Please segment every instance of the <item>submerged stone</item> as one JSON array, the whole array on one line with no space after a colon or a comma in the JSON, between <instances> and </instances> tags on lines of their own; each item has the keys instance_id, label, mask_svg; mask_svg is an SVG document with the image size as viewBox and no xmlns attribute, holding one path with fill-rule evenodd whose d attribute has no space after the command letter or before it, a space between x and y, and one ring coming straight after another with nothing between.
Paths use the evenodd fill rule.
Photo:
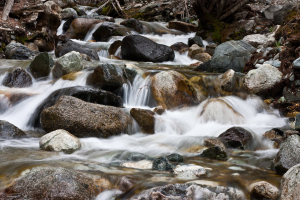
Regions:
<instances>
[{"instance_id":1,"label":"submerged stone","mask_svg":"<svg viewBox=\"0 0 300 200\"><path fill-rule=\"evenodd\" d=\"M164 171L168 171L173 169L174 167L169 161L167 158L163 157L158 157L160 158L156 158L153 162L153 169L155 170Z\"/></svg>"}]
</instances>

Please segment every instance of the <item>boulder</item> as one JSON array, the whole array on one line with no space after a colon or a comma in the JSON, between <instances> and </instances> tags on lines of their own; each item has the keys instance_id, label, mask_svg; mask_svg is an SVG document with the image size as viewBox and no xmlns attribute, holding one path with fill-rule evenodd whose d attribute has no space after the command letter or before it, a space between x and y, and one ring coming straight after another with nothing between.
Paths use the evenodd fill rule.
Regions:
<instances>
[{"instance_id":1,"label":"boulder","mask_svg":"<svg viewBox=\"0 0 300 200\"><path fill-rule=\"evenodd\" d=\"M65 32L69 30L67 29L69 29L71 24L74 20L78 18L78 16L72 16L70 17L69 17L63 25L63 31L65 31Z\"/></svg>"},{"instance_id":2,"label":"boulder","mask_svg":"<svg viewBox=\"0 0 300 200\"><path fill-rule=\"evenodd\" d=\"M283 174L287 171L292 167L300 163L300 151L299 147L300 143L300 136L296 135L293 135L289 137L288 138L281 146L279 151L276 156L274 160L274 165L275 169L278 174Z\"/></svg>"},{"instance_id":3,"label":"boulder","mask_svg":"<svg viewBox=\"0 0 300 200\"><path fill-rule=\"evenodd\" d=\"M115 24L116 23L108 22L104 22L93 34L93 36L96 40L97 41L107 42L108 41L110 37L115 36L125 36L130 35L130 33L131 29L129 29L123 26Z\"/></svg>"},{"instance_id":4,"label":"boulder","mask_svg":"<svg viewBox=\"0 0 300 200\"><path fill-rule=\"evenodd\" d=\"M169 47L174 50L175 51L176 51L182 54L183 53L187 51L189 51L189 46L184 43L180 42L178 42L174 44Z\"/></svg>"},{"instance_id":5,"label":"boulder","mask_svg":"<svg viewBox=\"0 0 300 200\"><path fill-rule=\"evenodd\" d=\"M26 136L25 132L24 132L17 127L10 123L6 121L2 120L0 120L0 137L3 138L15 138L26 137Z\"/></svg>"},{"instance_id":6,"label":"boulder","mask_svg":"<svg viewBox=\"0 0 300 200\"><path fill-rule=\"evenodd\" d=\"M69 27L68 31L66 32L66 36L71 39L78 39L83 40L88 32L92 27L92 26L103 22L102 20L98 19L79 18L78 18L74 19Z\"/></svg>"},{"instance_id":7,"label":"boulder","mask_svg":"<svg viewBox=\"0 0 300 200\"><path fill-rule=\"evenodd\" d=\"M188 106L192 106L198 103L197 93L195 89L189 80L185 76L178 72L174 71L164 71L159 73L152 77L152 91L154 98L160 106L168 109L172 109L177 107Z\"/></svg>"},{"instance_id":8,"label":"boulder","mask_svg":"<svg viewBox=\"0 0 300 200\"><path fill-rule=\"evenodd\" d=\"M215 90L221 95L228 95L232 93L234 91L235 87L235 79L236 81L235 71L231 69L216 77L214 81Z\"/></svg>"},{"instance_id":9,"label":"boulder","mask_svg":"<svg viewBox=\"0 0 300 200\"><path fill-rule=\"evenodd\" d=\"M181 31L185 33L194 32L196 32L198 27L196 25L180 21L169 21L169 25L168 27L169 29L173 29Z\"/></svg>"},{"instance_id":10,"label":"boulder","mask_svg":"<svg viewBox=\"0 0 300 200\"><path fill-rule=\"evenodd\" d=\"M40 148L47 151L54 151L59 152L61 151L65 153L72 153L77 150L81 148L81 145L80 140L73 135L71 134L67 131L60 129L47 134L41 137L40 141L39 142Z\"/></svg>"},{"instance_id":11,"label":"boulder","mask_svg":"<svg viewBox=\"0 0 300 200\"><path fill-rule=\"evenodd\" d=\"M202 62L206 62L210 60L211 60L211 56L207 53L200 53L198 54L197 54L193 57L191 58L198 60Z\"/></svg>"},{"instance_id":12,"label":"boulder","mask_svg":"<svg viewBox=\"0 0 300 200\"><path fill-rule=\"evenodd\" d=\"M18 200L25 199L61 199L70 200L74 199L81 200L91 200L96 198L96 196L105 188L101 188L96 185L93 179L75 171L64 168L48 167L35 167L28 172L24 175L16 179L9 187L5 188L4 192L0 195L0 199L11 199L11 196Z\"/></svg>"},{"instance_id":13,"label":"boulder","mask_svg":"<svg viewBox=\"0 0 300 200\"><path fill-rule=\"evenodd\" d=\"M268 64L265 64L258 68L259 69L250 70L244 78L244 87L249 91L255 94L265 93L263 94L265 95L275 95L279 92L277 90L281 88L277 86L282 80L282 78L283 74L275 67Z\"/></svg>"},{"instance_id":14,"label":"boulder","mask_svg":"<svg viewBox=\"0 0 300 200\"><path fill-rule=\"evenodd\" d=\"M110 46L108 50L109 55L115 55L115 54L119 47L121 47L122 41L118 40L116 41L114 41Z\"/></svg>"},{"instance_id":15,"label":"boulder","mask_svg":"<svg viewBox=\"0 0 300 200\"><path fill-rule=\"evenodd\" d=\"M194 44L189 48L188 52L188 56L192 58L194 58L197 54L204 53L205 49L201 47L196 44Z\"/></svg>"},{"instance_id":16,"label":"boulder","mask_svg":"<svg viewBox=\"0 0 300 200\"><path fill-rule=\"evenodd\" d=\"M5 51L5 55L6 59L26 60L30 60L34 59L34 57L39 53L36 53L30 50L30 49L23 45L19 43L12 42L6 46Z\"/></svg>"},{"instance_id":17,"label":"boulder","mask_svg":"<svg viewBox=\"0 0 300 200\"><path fill-rule=\"evenodd\" d=\"M274 13L275 13L281 9L283 7L280 5L272 5L270 6L266 9L264 11L265 18L267 18L269 20L273 20L274 18Z\"/></svg>"},{"instance_id":18,"label":"boulder","mask_svg":"<svg viewBox=\"0 0 300 200\"><path fill-rule=\"evenodd\" d=\"M188 44L190 47L195 44L201 47L204 47L203 41L201 37L200 36L196 36L188 39Z\"/></svg>"},{"instance_id":19,"label":"boulder","mask_svg":"<svg viewBox=\"0 0 300 200\"><path fill-rule=\"evenodd\" d=\"M288 3L284 5L283 5L281 9L273 13L273 23L276 25L282 25L287 16L290 12L292 10L298 5L293 3Z\"/></svg>"},{"instance_id":20,"label":"boulder","mask_svg":"<svg viewBox=\"0 0 300 200\"><path fill-rule=\"evenodd\" d=\"M299 131L300 131L300 113L296 115L295 120L295 129Z\"/></svg>"},{"instance_id":21,"label":"boulder","mask_svg":"<svg viewBox=\"0 0 300 200\"><path fill-rule=\"evenodd\" d=\"M72 51L75 51L80 53L85 54L91 58L93 60L99 60L99 57L96 51L92 49L86 48L70 40L69 40L66 42L58 44L55 50L55 56L59 58L60 57Z\"/></svg>"},{"instance_id":22,"label":"boulder","mask_svg":"<svg viewBox=\"0 0 300 200\"><path fill-rule=\"evenodd\" d=\"M123 111L119 108L108 106L90 103L88 103L74 97L68 96L62 96L56 103L54 106L44 109L41 114L41 125L45 131L50 132L59 129L63 129L70 132L77 137L100 137L107 138L107 137L121 134L127 127L130 120L129 116Z\"/></svg>"},{"instance_id":23,"label":"boulder","mask_svg":"<svg viewBox=\"0 0 300 200\"><path fill-rule=\"evenodd\" d=\"M102 90L89 87L80 86L77 86L73 87L65 88L57 90L52 93L36 108L34 113L32 115L28 125L33 127L40 128L41 126L40 122L40 118L41 112L45 109L50 107L54 105L60 97L65 95L68 96L72 96L87 102L99 104L112 106L119 107L123 106L123 102L122 98L110 92Z\"/></svg>"},{"instance_id":24,"label":"boulder","mask_svg":"<svg viewBox=\"0 0 300 200\"><path fill-rule=\"evenodd\" d=\"M164 157L158 157L160 158L156 158L153 162L153 166L152 169L162 171L168 171L173 170L174 166L170 163L168 159Z\"/></svg>"},{"instance_id":25,"label":"boulder","mask_svg":"<svg viewBox=\"0 0 300 200\"><path fill-rule=\"evenodd\" d=\"M250 192L251 196L252 196L258 199L264 199L277 200L279 196L279 192L278 188L271 184L265 181L259 181L261 182L257 182L250 185Z\"/></svg>"},{"instance_id":26,"label":"boulder","mask_svg":"<svg viewBox=\"0 0 300 200\"><path fill-rule=\"evenodd\" d=\"M62 10L61 13L61 18L64 20L69 18L73 16L77 16L77 12L72 8L66 8Z\"/></svg>"},{"instance_id":27,"label":"boulder","mask_svg":"<svg viewBox=\"0 0 300 200\"><path fill-rule=\"evenodd\" d=\"M103 64L95 68L94 72L90 74L87 78L87 84L96 87L101 88L105 90L112 91L119 89L125 82L125 80L123 74L123 69L120 67L110 64Z\"/></svg>"},{"instance_id":28,"label":"boulder","mask_svg":"<svg viewBox=\"0 0 300 200\"><path fill-rule=\"evenodd\" d=\"M4 78L2 82L3 85L7 87L21 88L28 87L32 85L32 79L30 75L23 69L18 67L19 68L14 69L13 71L8 73Z\"/></svg>"},{"instance_id":29,"label":"boulder","mask_svg":"<svg viewBox=\"0 0 300 200\"><path fill-rule=\"evenodd\" d=\"M136 61L153 62L158 62L173 61L175 57L175 54L173 50L169 47L165 45L158 44L147 38L139 35L129 35L124 38L122 42L121 48L122 58L124 59Z\"/></svg>"},{"instance_id":30,"label":"boulder","mask_svg":"<svg viewBox=\"0 0 300 200\"><path fill-rule=\"evenodd\" d=\"M30 64L27 68L27 70L31 73L33 77L37 79L38 78L47 77L50 73L52 66L53 68L54 62L51 56L46 52L43 53L40 53Z\"/></svg>"},{"instance_id":31,"label":"boulder","mask_svg":"<svg viewBox=\"0 0 300 200\"><path fill-rule=\"evenodd\" d=\"M64 75L74 72L75 72L83 70L82 59L80 53L73 51L72 51L57 59L55 64L52 70L52 73L55 78L59 78Z\"/></svg>"},{"instance_id":32,"label":"boulder","mask_svg":"<svg viewBox=\"0 0 300 200\"><path fill-rule=\"evenodd\" d=\"M207 53L212 56L214 55L215 50L218 45L214 44L210 45L207 45L205 51L205 53Z\"/></svg>"},{"instance_id":33,"label":"boulder","mask_svg":"<svg viewBox=\"0 0 300 200\"><path fill-rule=\"evenodd\" d=\"M249 60L251 56L251 55L256 49L247 43L243 41L230 41L223 43L216 48L213 56L211 61L207 67L207 71L212 72L224 73L225 72L230 69L232 69L236 72L242 72L243 69L245 65Z\"/></svg>"},{"instance_id":34,"label":"boulder","mask_svg":"<svg viewBox=\"0 0 300 200\"><path fill-rule=\"evenodd\" d=\"M210 147L217 146L222 147L220 148L226 149L225 145L220 141L216 139L205 139L204 142L204 146Z\"/></svg>"},{"instance_id":35,"label":"boulder","mask_svg":"<svg viewBox=\"0 0 300 200\"><path fill-rule=\"evenodd\" d=\"M123 163L119 166L124 167L138 169L152 169L153 165L152 161L146 160L140 160L142 161L134 162L129 162Z\"/></svg>"},{"instance_id":36,"label":"boulder","mask_svg":"<svg viewBox=\"0 0 300 200\"><path fill-rule=\"evenodd\" d=\"M143 24L139 22L139 20L133 18L131 19L127 19L120 23L122 25L126 27L132 28L133 29L137 32L141 34L143 33Z\"/></svg>"},{"instance_id":37,"label":"boulder","mask_svg":"<svg viewBox=\"0 0 300 200\"><path fill-rule=\"evenodd\" d=\"M223 160L227 160L228 158L226 151L221 147L219 146L211 146L213 147L209 147L209 148L204 150L200 155L200 156L212 159Z\"/></svg>"},{"instance_id":38,"label":"boulder","mask_svg":"<svg viewBox=\"0 0 300 200\"><path fill-rule=\"evenodd\" d=\"M183 158L180 154L176 153L172 153L174 154L171 154L165 157L171 162L183 162Z\"/></svg>"},{"instance_id":39,"label":"boulder","mask_svg":"<svg viewBox=\"0 0 300 200\"><path fill-rule=\"evenodd\" d=\"M39 51L38 47L33 43L29 42L25 42L24 45L32 51Z\"/></svg>"},{"instance_id":40,"label":"boulder","mask_svg":"<svg viewBox=\"0 0 300 200\"><path fill-rule=\"evenodd\" d=\"M132 108L130 111L131 116L134 118L141 127L144 133L153 134L154 134L155 121L154 114L155 113L150 110L146 110L137 108Z\"/></svg>"},{"instance_id":41,"label":"boulder","mask_svg":"<svg viewBox=\"0 0 300 200\"><path fill-rule=\"evenodd\" d=\"M157 199L176 200L180 200L197 199L195 197L199 197L198 199L205 199L210 200L223 199L238 200L242 200L246 199L246 198L241 190L237 190L236 188L219 186L215 187L210 186L193 184L193 183L180 184L170 184L162 186L156 187L143 191L138 194L134 195L130 200L140 200Z\"/></svg>"},{"instance_id":42,"label":"boulder","mask_svg":"<svg viewBox=\"0 0 300 200\"><path fill-rule=\"evenodd\" d=\"M224 140L225 145L229 147L230 148L237 148L247 150L253 150L254 148L254 139L251 133L243 128L239 127L233 127L227 130L223 133L218 136L223 142Z\"/></svg>"},{"instance_id":43,"label":"boulder","mask_svg":"<svg viewBox=\"0 0 300 200\"><path fill-rule=\"evenodd\" d=\"M197 165L191 164L187 165L177 165L174 170L174 174L179 178L184 179L196 179L200 177L205 177L207 176L207 172L206 171L203 167Z\"/></svg>"},{"instance_id":44,"label":"boulder","mask_svg":"<svg viewBox=\"0 0 300 200\"><path fill-rule=\"evenodd\" d=\"M264 45L266 43L267 39L268 38L264 35L260 34L251 34L253 35L248 35L243 38L244 41L256 48L260 45Z\"/></svg>"},{"instance_id":45,"label":"boulder","mask_svg":"<svg viewBox=\"0 0 300 200\"><path fill-rule=\"evenodd\" d=\"M144 71L138 67L130 63L126 63L125 66L124 71L124 75L131 83L132 85L133 83L133 82L136 76L138 76L143 77L144 73Z\"/></svg>"},{"instance_id":46,"label":"boulder","mask_svg":"<svg viewBox=\"0 0 300 200\"><path fill-rule=\"evenodd\" d=\"M155 113L159 115L161 115L165 112L165 108L161 106L158 106L156 107L155 108L153 111Z\"/></svg>"},{"instance_id":47,"label":"boulder","mask_svg":"<svg viewBox=\"0 0 300 200\"><path fill-rule=\"evenodd\" d=\"M281 194L280 199L283 200L295 200L300 198L300 164L297 164L289 169L283 176L281 180Z\"/></svg>"}]
</instances>

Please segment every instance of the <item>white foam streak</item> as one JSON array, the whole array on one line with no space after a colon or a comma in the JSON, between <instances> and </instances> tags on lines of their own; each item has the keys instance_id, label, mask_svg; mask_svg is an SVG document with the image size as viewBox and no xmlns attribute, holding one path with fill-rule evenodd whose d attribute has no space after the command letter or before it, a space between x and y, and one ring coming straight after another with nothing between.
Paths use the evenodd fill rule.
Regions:
<instances>
[{"instance_id":1,"label":"white foam streak","mask_svg":"<svg viewBox=\"0 0 300 200\"><path fill-rule=\"evenodd\" d=\"M92 36L95 31L103 24L101 23L99 23L94 26L95 27L90 28L90 29L86 35L84 39L84 41L87 41L92 39L94 37Z\"/></svg>"},{"instance_id":2,"label":"white foam streak","mask_svg":"<svg viewBox=\"0 0 300 200\"><path fill-rule=\"evenodd\" d=\"M62 34L63 34L63 26L66 21L67 20L62 20L60 25L57 30L57 34L56 35L58 36Z\"/></svg>"}]
</instances>

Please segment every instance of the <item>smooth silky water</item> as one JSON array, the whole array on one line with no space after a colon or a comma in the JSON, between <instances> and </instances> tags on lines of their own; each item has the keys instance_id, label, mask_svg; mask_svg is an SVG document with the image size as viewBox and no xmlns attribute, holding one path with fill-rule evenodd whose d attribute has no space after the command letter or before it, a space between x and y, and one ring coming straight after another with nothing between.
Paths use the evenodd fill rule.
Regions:
<instances>
[{"instance_id":1,"label":"smooth silky water","mask_svg":"<svg viewBox=\"0 0 300 200\"><path fill-rule=\"evenodd\" d=\"M191 71L194 67L188 66L199 61L191 59L185 54L176 53L174 62L157 63L137 62L109 59L107 51L112 42L123 37L113 37L107 42L85 42L92 39L92 29L87 35L83 41L73 40L86 47L96 49L101 61L84 62L85 70L73 81L60 79L55 81L50 77L46 80L36 81L28 88L14 89L0 85L0 120L8 121L25 131L29 137L22 139L0 139L0 189L3 189L26 170L36 166L47 165L58 167L64 167L89 173L120 177L125 176L140 182L135 188L122 195L118 188L113 188L100 194L97 199L126 199L144 189L169 183L182 183L193 181L201 184L231 186L244 191L246 196L248 195L246 188L252 181L265 180L279 187L281 177L270 170L272 166L272 160L279 150L273 148L273 143L262 140L262 135L267 131L275 127L282 127L286 125L286 119L280 116L278 111L271 109L258 97L246 94L241 83L242 76L238 76L236 96L219 97L212 87L211 83L218 74L213 74ZM175 70L184 74L189 78L200 75L204 81L203 87L207 92L205 101L196 106L165 111L162 115L155 115L155 134L151 135L143 134L135 121L128 129L126 133L105 139L99 138L81 138L82 148L72 154L44 151L39 149L39 137L45 133L28 125L31 116L42 101L46 99L50 94L58 89L75 86L85 86L87 77L98 64L109 63L123 67L125 63L132 63L145 71L145 78L136 76L132 84L128 82L124 84L120 93L123 98L124 110L129 113L130 109L135 107L153 110L157 104L152 96L151 88L152 76L161 71L168 70ZM180 153L184 158L184 163L196 164L206 168L208 173L207 177L194 180L184 180L175 178L170 172L161 172L153 170L142 170L119 167L116 163L126 162L119 156L127 152L135 152L142 153L154 158L174 153ZM205 138L216 137L229 128L235 126L240 126L250 131L258 142L255 146L255 151L228 150L230 158L227 162L203 158L197 156L204 148L203 142ZM171 45L177 42L183 42L187 44L189 38L195 35L195 33L184 35L172 34L155 35L148 33L153 30L167 30L164 24L144 22L149 32L143 35L161 44ZM27 68L29 61L2 60L0 68L0 83L9 71L16 67ZM6 95L16 93L28 94L27 98L16 105L10 105ZM219 100L211 106L205 106L211 97ZM62 24L59 29L62 33Z\"/></svg>"}]
</instances>

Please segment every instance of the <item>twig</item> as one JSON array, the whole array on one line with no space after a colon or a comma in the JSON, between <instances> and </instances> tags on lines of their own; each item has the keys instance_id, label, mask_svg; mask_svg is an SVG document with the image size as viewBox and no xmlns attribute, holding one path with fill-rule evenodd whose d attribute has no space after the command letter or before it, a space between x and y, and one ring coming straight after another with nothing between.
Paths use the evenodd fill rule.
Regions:
<instances>
[{"instance_id":1,"label":"twig","mask_svg":"<svg viewBox=\"0 0 300 200\"><path fill-rule=\"evenodd\" d=\"M95 12L97 12L107 5L111 0L108 0L107 2L102 5L97 9L92 12L91 13L91 14Z\"/></svg>"},{"instance_id":2,"label":"twig","mask_svg":"<svg viewBox=\"0 0 300 200\"><path fill-rule=\"evenodd\" d=\"M114 6L113 7L119 16L122 16L117 9L114 2L112 2L110 3Z\"/></svg>"},{"instance_id":3,"label":"twig","mask_svg":"<svg viewBox=\"0 0 300 200\"><path fill-rule=\"evenodd\" d=\"M127 15L123 10L120 5L118 0L114 0L116 3L121 12L126 19L128 19L128 16Z\"/></svg>"},{"instance_id":4,"label":"twig","mask_svg":"<svg viewBox=\"0 0 300 200\"><path fill-rule=\"evenodd\" d=\"M9 31L14 31L12 29L0 27L0 30Z\"/></svg>"}]
</instances>

